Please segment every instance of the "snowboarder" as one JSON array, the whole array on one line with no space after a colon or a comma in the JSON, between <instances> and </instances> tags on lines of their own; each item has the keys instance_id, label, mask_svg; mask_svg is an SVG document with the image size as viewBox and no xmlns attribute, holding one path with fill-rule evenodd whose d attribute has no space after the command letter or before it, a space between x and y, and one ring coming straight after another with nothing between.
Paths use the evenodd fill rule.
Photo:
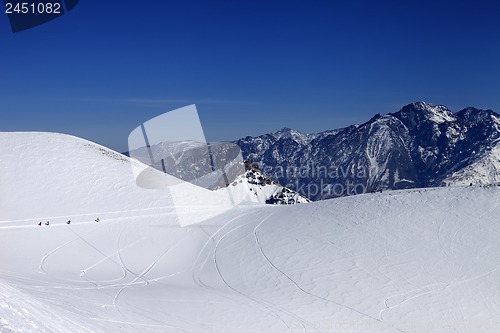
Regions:
<instances>
[{"instance_id":1,"label":"snowboarder","mask_svg":"<svg viewBox=\"0 0 500 333\"><path fill-rule=\"evenodd\" d=\"M49 221L48 221L44 224L47 226L49 226Z\"/></svg>"},{"instance_id":2,"label":"snowboarder","mask_svg":"<svg viewBox=\"0 0 500 333\"><path fill-rule=\"evenodd\" d=\"M69 225L71 222L70 220L69 220L65 223Z\"/></svg>"},{"instance_id":3,"label":"snowboarder","mask_svg":"<svg viewBox=\"0 0 500 333\"><path fill-rule=\"evenodd\" d=\"M41 226L42 224L42 222L40 222L39 221L38 226Z\"/></svg>"},{"instance_id":4,"label":"snowboarder","mask_svg":"<svg viewBox=\"0 0 500 333\"><path fill-rule=\"evenodd\" d=\"M95 222L100 222L100 218L96 218Z\"/></svg>"}]
</instances>

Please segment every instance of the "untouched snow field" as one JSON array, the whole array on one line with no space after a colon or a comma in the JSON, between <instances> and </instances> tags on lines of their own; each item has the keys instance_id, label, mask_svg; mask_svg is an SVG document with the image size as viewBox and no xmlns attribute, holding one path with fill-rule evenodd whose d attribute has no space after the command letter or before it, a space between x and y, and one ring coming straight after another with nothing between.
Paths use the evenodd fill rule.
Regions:
<instances>
[{"instance_id":1,"label":"untouched snow field","mask_svg":"<svg viewBox=\"0 0 500 333\"><path fill-rule=\"evenodd\" d=\"M497 332L500 328L500 187L460 187L386 192L290 206L250 205L234 208L197 224L180 227L167 190L146 190L135 186L129 160L98 145L66 135L39 133L0 133L0 332L163 332L250 332L423 332L449 333ZM218 194L191 186L185 186L186 205L193 204L194 210L219 203ZM50 225L36 225L49 219Z\"/></svg>"}]
</instances>

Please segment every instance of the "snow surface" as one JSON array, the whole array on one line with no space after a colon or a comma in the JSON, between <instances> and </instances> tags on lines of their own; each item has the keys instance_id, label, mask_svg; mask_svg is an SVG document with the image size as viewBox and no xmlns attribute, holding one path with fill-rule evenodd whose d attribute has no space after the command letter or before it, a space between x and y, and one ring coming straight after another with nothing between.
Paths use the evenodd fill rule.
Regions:
<instances>
[{"instance_id":1,"label":"snow surface","mask_svg":"<svg viewBox=\"0 0 500 333\"><path fill-rule=\"evenodd\" d=\"M180 227L167 190L145 190L135 185L128 159L90 142L63 135L35 133L1 133L0 141L0 332L194 332L437 332L498 332L500 328L500 225L499 221L500 187L453 187L434 189L396 191L347 197L301 205L282 206L258 205L239 206L196 224ZM202 200L206 206L218 205L218 194L190 186L185 186L186 201L198 209ZM50 219L50 226L36 224Z\"/></svg>"}]
</instances>

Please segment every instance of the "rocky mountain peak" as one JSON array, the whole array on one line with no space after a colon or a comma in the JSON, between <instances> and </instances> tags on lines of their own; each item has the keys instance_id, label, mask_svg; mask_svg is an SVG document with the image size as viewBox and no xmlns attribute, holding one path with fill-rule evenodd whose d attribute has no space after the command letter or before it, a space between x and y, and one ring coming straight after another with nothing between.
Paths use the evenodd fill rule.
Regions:
<instances>
[{"instance_id":1,"label":"rocky mountain peak","mask_svg":"<svg viewBox=\"0 0 500 333\"><path fill-rule=\"evenodd\" d=\"M456 117L453 112L443 105L437 105L435 106L431 104L426 102L421 101L409 104L405 106L399 111L393 114L395 116L404 122L408 122L414 125L425 122L431 122L439 124L446 122L451 122L456 121Z\"/></svg>"}]
</instances>

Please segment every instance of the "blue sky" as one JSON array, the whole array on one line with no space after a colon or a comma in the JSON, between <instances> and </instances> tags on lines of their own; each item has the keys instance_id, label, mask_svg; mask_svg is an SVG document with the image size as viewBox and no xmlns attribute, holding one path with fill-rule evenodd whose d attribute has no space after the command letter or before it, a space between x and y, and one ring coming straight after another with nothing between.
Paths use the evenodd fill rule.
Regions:
<instances>
[{"instance_id":1,"label":"blue sky","mask_svg":"<svg viewBox=\"0 0 500 333\"><path fill-rule=\"evenodd\" d=\"M78 6L60 18L38 27L14 34L10 32L6 15L0 13L1 76L0 97L0 131L50 131L74 134L122 151L126 150L128 133L142 122L172 109L196 103L208 140L229 140L276 131L285 126L308 132L316 132L364 122L376 113L395 112L404 105L419 100L446 105L455 111L468 106L500 110L500 1L359 1L281 0L255 1L81 0Z\"/></svg>"}]
</instances>

